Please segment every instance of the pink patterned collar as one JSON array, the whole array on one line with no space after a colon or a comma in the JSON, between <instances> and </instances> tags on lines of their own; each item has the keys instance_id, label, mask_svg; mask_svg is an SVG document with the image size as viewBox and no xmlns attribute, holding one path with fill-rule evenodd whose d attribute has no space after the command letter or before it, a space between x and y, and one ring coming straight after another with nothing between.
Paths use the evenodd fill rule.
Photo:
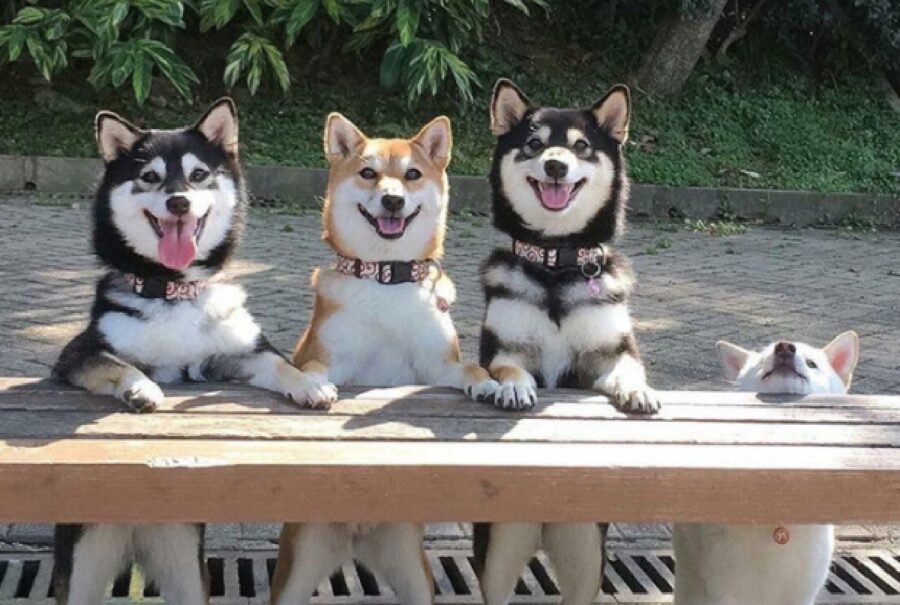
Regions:
<instances>
[{"instance_id":1,"label":"pink patterned collar","mask_svg":"<svg viewBox=\"0 0 900 605\"><path fill-rule=\"evenodd\" d=\"M162 299L168 301L192 301L197 299L207 286L207 282L202 280L188 281L173 281L158 277L144 278L126 272L124 276L126 282L130 285L135 293L145 298L156 299Z\"/></svg>"},{"instance_id":2,"label":"pink patterned collar","mask_svg":"<svg viewBox=\"0 0 900 605\"><path fill-rule=\"evenodd\" d=\"M601 274L607 257L607 250L601 243L594 247L545 247L518 240L513 240L513 253L529 262L540 264L551 269L559 269L569 267L577 267L586 278L596 278Z\"/></svg>"},{"instance_id":3,"label":"pink patterned collar","mask_svg":"<svg viewBox=\"0 0 900 605\"><path fill-rule=\"evenodd\" d=\"M339 255L335 267L338 272L355 277L365 279L370 279L382 284L418 283L428 278L432 267L436 268L439 275L442 271L441 265L437 260L431 259L420 261L363 261L359 259L350 258Z\"/></svg>"}]
</instances>

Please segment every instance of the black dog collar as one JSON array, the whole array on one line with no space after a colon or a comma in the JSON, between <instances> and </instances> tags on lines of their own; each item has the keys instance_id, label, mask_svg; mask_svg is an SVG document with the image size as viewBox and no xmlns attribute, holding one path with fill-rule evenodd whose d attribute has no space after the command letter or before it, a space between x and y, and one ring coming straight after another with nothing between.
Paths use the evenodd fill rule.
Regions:
<instances>
[{"instance_id":1,"label":"black dog collar","mask_svg":"<svg viewBox=\"0 0 900 605\"><path fill-rule=\"evenodd\" d=\"M335 266L336 270L344 274L363 279L371 279L379 283L389 285L405 283L416 283L421 282L428 278L432 267L436 268L439 276L442 271L440 263L432 258L422 261L363 261L359 259L349 258L339 255Z\"/></svg>"},{"instance_id":2,"label":"black dog collar","mask_svg":"<svg viewBox=\"0 0 900 605\"><path fill-rule=\"evenodd\" d=\"M513 240L513 252L518 256L530 262L537 263L552 269L561 269L576 266L585 278L596 278L601 274L606 258L606 249L602 244L592 247L545 247L518 240Z\"/></svg>"},{"instance_id":3,"label":"black dog collar","mask_svg":"<svg viewBox=\"0 0 900 605\"><path fill-rule=\"evenodd\" d=\"M144 298L153 299L163 299L169 301L195 301L206 287L206 281L173 281L155 277L145 278L128 273L123 275L126 281L131 287L133 291Z\"/></svg>"}]
</instances>

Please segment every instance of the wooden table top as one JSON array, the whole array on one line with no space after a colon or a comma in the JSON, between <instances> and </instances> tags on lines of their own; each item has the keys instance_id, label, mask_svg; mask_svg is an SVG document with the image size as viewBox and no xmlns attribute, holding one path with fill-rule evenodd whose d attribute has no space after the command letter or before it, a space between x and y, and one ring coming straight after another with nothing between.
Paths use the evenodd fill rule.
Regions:
<instances>
[{"instance_id":1,"label":"wooden table top","mask_svg":"<svg viewBox=\"0 0 900 605\"><path fill-rule=\"evenodd\" d=\"M342 399L328 411L303 410L274 394L233 384L167 385L167 399L153 415L126 413L121 403L46 380L0 378L0 522L231 521L578 521L784 523L807 522L888 522L900 520L900 396L767 396L728 392L661 392L662 411L654 417L629 416L616 411L603 396L584 391L544 390L534 411L514 414L468 400L453 390L421 387L342 389Z\"/></svg>"}]
</instances>

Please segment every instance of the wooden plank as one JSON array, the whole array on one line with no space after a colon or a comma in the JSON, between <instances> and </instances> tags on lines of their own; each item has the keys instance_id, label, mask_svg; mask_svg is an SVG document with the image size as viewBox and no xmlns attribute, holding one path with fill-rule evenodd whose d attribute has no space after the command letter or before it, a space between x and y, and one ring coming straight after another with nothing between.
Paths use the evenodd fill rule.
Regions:
<instances>
[{"instance_id":1,"label":"wooden plank","mask_svg":"<svg viewBox=\"0 0 900 605\"><path fill-rule=\"evenodd\" d=\"M778 406L789 404L793 407L827 408L844 407L870 409L900 409L900 396L886 395L771 395L729 391L658 391L663 405L733 406ZM234 383L180 383L163 386L173 408L196 409L234 404L237 410L244 408L273 408L287 412L299 410L278 394ZM93 396L79 389L53 381L29 378L0 378L0 407L14 407L24 404L39 406L43 400L48 410L64 405L81 407L88 404L98 405L105 409L116 410L118 403L108 396ZM356 399L367 401L430 401L447 404L472 404L458 390L438 387L408 386L383 388L357 387L341 387L341 400ZM608 404L608 399L599 393L566 389L541 390L539 392L540 403L537 409L557 403ZM484 409L491 410L491 406L483 405Z\"/></svg>"},{"instance_id":2,"label":"wooden plank","mask_svg":"<svg viewBox=\"0 0 900 605\"><path fill-rule=\"evenodd\" d=\"M443 398L367 399L365 393L338 401L327 414L333 416L359 416L397 418L429 416L483 418L605 419L609 420L631 418L605 402L543 402L527 413L512 413L498 409L491 405L472 402L450 394ZM721 405L666 403L660 412L649 419L655 421L699 421L770 422L830 424L900 424L900 405L893 407L810 407L800 403L767 403L748 399L746 405ZM304 410L280 397L252 392L231 394L227 397L219 394L180 395L167 398L159 407L155 414L232 415L236 414L305 415L323 413ZM0 395L0 420L4 413L18 411L79 411L93 413L115 413L124 411L124 405L110 397L88 395L81 393L34 393L13 397L8 394Z\"/></svg>"},{"instance_id":3,"label":"wooden plank","mask_svg":"<svg viewBox=\"0 0 900 605\"><path fill-rule=\"evenodd\" d=\"M0 445L0 520L19 522L350 521L354 522L458 520L495 521L561 521L775 523L891 522L900 519L900 450L869 448L710 446L534 444L528 443L283 443L243 441L124 441L63 440L54 442L10 442Z\"/></svg>"},{"instance_id":4,"label":"wooden plank","mask_svg":"<svg viewBox=\"0 0 900 605\"><path fill-rule=\"evenodd\" d=\"M652 443L767 445L803 445L881 447L900 447L900 426L888 424L865 425L710 422L666 422L649 419L587 420L543 419L526 416L508 416L496 418L419 417L413 418L345 417L330 415L270 416L232 415L225 419L216 415L187 414L149 415L66 412L6 412L0 415L0 438L54 440L75 437L101 439L248 439L323 441L505 441L519 441L541 443Z\"/></svg>"}]
</instances>

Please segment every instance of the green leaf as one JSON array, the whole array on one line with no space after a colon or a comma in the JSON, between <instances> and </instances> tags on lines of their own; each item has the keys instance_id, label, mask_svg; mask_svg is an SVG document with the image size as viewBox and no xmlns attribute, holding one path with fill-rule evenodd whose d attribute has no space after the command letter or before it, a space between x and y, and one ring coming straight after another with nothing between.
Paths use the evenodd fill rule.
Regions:
<instances>
[{"instance_id":1,"label":"green leaf","mask_svg":"<svg viewBox=\"0 0 900 605\"><path fill-rule=\"evenodd\" d=\"M414 0L400 0L397 8L396 19L396 24L400 39L401 44L405 46L409 45L417 33L419 21L419 8Z\"/></svg>"},{"instance_id":2,"label":"green leaf","mask_svg":"<svg viewBox=\"0 0 900 605\"><path fill-rule=\"evenodd\" d=\"M199 80L194 72L188 67L186 63L169 48L157 40L143 39L138 41L144 53L148 55L166 78L186 100L192 100L191 84L198 84Z\"/></svg>"},{"instance_id":3,"label":"green leaf","mask_svg":"<svg viewBox=\"0 0 900 605\"><path fill-rule=\"evenodd\" d=\"M382 59L380 67L379 79L382 86L389 89L395 88L399 82L406 59L406 52L403 44L395 43L388 48Z\"/></svg>"},{"instance_id":4,"label":"green leaf","mask_svg":"<svg viewBox=\"0 0 900 605\"><path fill-rule=\"evenodd\" d=\"M529 14L529 10L527 6L523 0L505 0L506 4L507 4L519 10L523 13L527 15Z\"/></svg>"},{"instance_id":5,"label":"green leaf","mask_svg":"<svg viewBox=\"0 0 900 605\"><path fill-rule=\"evenodd\" d=\"M262 8L258 0L244 0L244 4L247 10L250 14L254 21L259 25L263 25L264 23Z\"/></svg>"},{"instance_id":6,"label":"green leaf","mask_svg":"<svg viewBox=\"0 0 900 605\"><path fill-rule=\"evenodd\" d=\"M340 24L342 12L342 7L339 0L322 0L322 5L329 16L334 22L336 24Z\"/></svg>"},{"instance_id":7,"label":"green leaf","mask_svg":"<svg viewBox=\"0 0 900 605\"><path fill-rule=\"evenodd\" d=\"M112 87L119 88L133 71L135 61L134 52L131 48L124 52L118 53L110 76Z\"/></svg>"},{"instance_id":8,"label":"green leaf","mask_svg":"<svg viewBox=\"0 0 900 605\"><path fill-rule=\"evenodd\" d=\"M237 82L241 74L243 63L241 60L234 60L228 63L227 63L225 71L223 75L223 80L229 88L233 87Z\"/></svg>"},{"instance_id":9,"label":"green leaf","mask_svg":"<svg viewBox=\"0 0 900 605\"><path fill-rule=\"evenodd\" d=\"M260 84L262 75L262 66L259 62L254 60L248 71L247 78L247 83L248 89L251 95L255 95L256 92Z\"/></svg>"},{"instance_id":10,"label":"green leaf","mask_svg":"<svg viewBox=\"0 0 900 605\"><path fill-rule=\"evenodd\" d=\"M39 24L44 18L46 13L42 9L32 6L27 6L29 7L22 8L16 15L12 22L16 24L29 26Z\"/></svg>"},{"instance_id":11,"label":"green leaf","mask_svg":"<svg viewBox=\"0 0 900 605\"><path fill-rule=\"evenodd\" d=\"M139 104L143 104L149 96L152 84L152 65L149 59L145 56L141 56L135 63L132 75L132 85L135 97Z\"/></svg>"},{"instance_id":12,"label":"green leaf","mask_svg":"<svg viewBox=\"0 0 900 605\"><path fill-rule=\"evenodd\" d=\"M8 55L9 61L16 61L19 57L25 45L26 37L22 31L11 35L9 39Z\"/></svg>"},{"instance_id":13,"label":"green leaf","mask_svg":"<svg viewBox=\"0 0 900 605\"><path fill-rule=\"evenodd\" d=\"M281 7L276 13L276 19L282 20L286 22L285 29L288 46L292 46L296 41L298 35L301 29L311 21L318 11L320 3L319 0L292 0L292 2Z\"/></svg>"},{"instance_id":14,"label":"green leaf","mask_svg":"<svg viewBox=\"0 0 900 605\"><path fill-rule=\"evenodd\" d=\"M127 2L116 2L111 12L109 21L111 26L117 26L123 22L127 16L129 7Z\"/></svg>"},{"instance_id":15,"label":"green leaf","mask_svg":"<svg viewBox=\"0 0 900 605\"><path fill-rule=\"evenodd\" d=\"M290 75L286 63L282 54L273 44L267 43L264 47L270 68L274 75L277 82L284 92L290 88Z\"/></svg>"}]
</instances>

